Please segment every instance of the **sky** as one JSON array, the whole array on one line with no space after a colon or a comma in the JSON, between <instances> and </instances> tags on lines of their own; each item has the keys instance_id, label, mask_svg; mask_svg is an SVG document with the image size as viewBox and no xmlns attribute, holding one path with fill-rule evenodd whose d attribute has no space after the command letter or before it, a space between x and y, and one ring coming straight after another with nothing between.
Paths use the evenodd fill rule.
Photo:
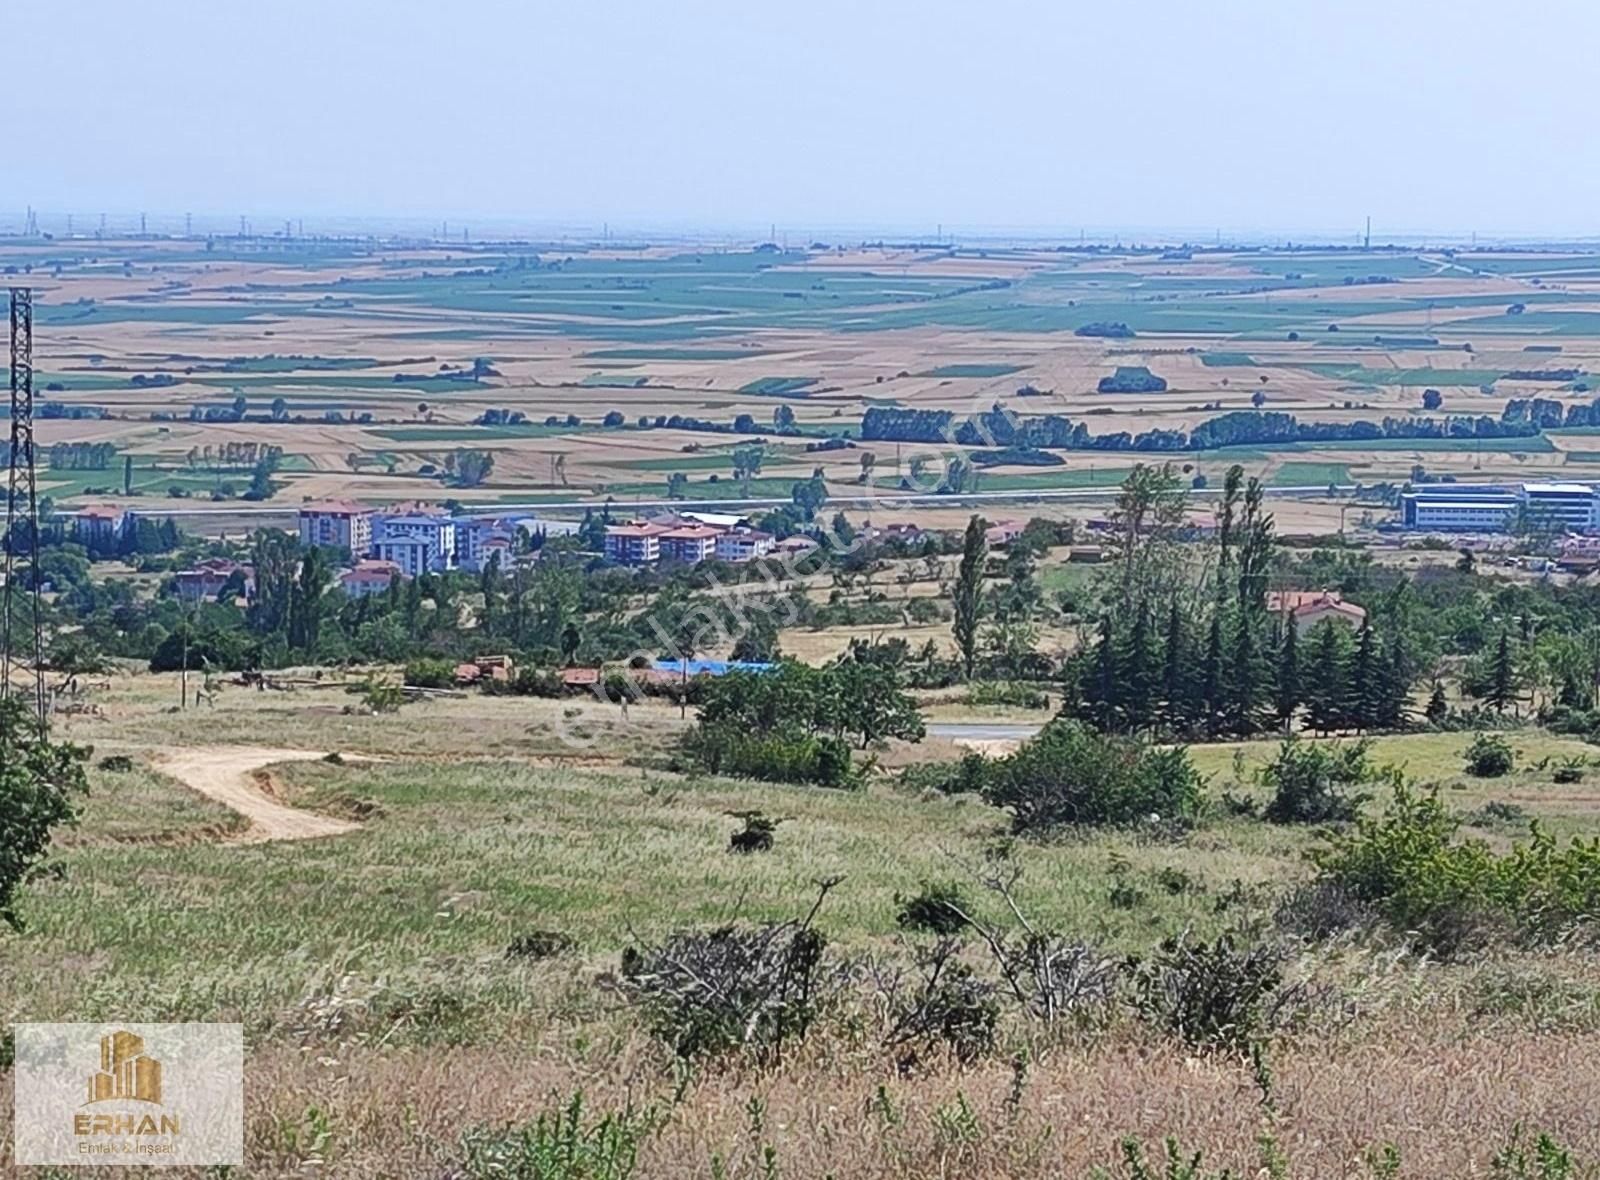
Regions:
<instances>
[{"instance_id":1,"label":"sky","mask_svg":"<svg viewBox=\"0 0 1600 1180\"><path fill-rule=\"evenodd\" d=\"M119 225L148 210L153 229L187 213L235 227L367 218L469 227L608 225L615 234L677 229L804 238L834 232L1160 236L1355 236L1370 214L1376 241L1388 235L1579 237L1600 234L1600 170L1593 89L1600 6L1589 1L1217 0L916 0L570 0L429 0L0 0L9 115L0 145L0 233L36 207L46 231L74 212L80 229L104 211Z\"/></svg>"}]
</instances>

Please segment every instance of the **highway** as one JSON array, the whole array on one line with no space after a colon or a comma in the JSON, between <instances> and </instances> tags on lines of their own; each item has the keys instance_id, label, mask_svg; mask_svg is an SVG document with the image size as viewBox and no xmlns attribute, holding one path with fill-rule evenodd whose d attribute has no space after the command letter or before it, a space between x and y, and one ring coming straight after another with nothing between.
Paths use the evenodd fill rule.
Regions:
<instances>
[{"instance_id":1,"label":"highway","mask_svg":"<svg viewBox=\"0 0 1600 1180\"><path fill-rule=\"evenodd\" d=\"M1115 485L1095 488L1029 489L963 493L959 495L930 493L830 494L826 503L829 508L864 507L885 511L918 506L956 507L982 504L1038 502L1111 501L1121 490ZM789 498L663 499L625 500L601 497L556 501L463 503L466 511L482 514L514 512L568 512L609 507L614 511L693 508L707 511L772 508L793 503ZM192 505L179 502L157 507L130 506L130 510L152 516L182 518L261 516L289 517L298 512L297 504L243 503ZM1331 485L1267 486L1268 497L1289 497L1327 494ZM1356 492L1358 485L1332 485L1337 494Z\"/></svg>"}]
</instances>

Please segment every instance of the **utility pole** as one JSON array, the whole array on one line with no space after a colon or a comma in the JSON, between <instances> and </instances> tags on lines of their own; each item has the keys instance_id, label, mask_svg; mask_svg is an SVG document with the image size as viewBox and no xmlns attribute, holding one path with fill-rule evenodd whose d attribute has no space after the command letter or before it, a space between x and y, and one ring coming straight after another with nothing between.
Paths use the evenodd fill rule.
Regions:
<instances>
[{"instance_id":1,"label":"utility pole","mask_svg":"<svg viewBox=\"0 0 1600 1180\"><path fill-rule=\"evenodd\" d=\"M32 350L33 304L31 288L13 286L9 291L10 355L10 429L7 462L5 517L7 542L3 558L4 585L0 596L0 693L9 698L12 692L12 665L25 643L13 634L18 609L13 599L21 581L18 557L25 557L31 609L31 643L26 644L34 672L35 707L41 731L49 721L43 669L43 634L39 584L39 523L33 424L34 400Z\"/></svg>"}]
</instances>

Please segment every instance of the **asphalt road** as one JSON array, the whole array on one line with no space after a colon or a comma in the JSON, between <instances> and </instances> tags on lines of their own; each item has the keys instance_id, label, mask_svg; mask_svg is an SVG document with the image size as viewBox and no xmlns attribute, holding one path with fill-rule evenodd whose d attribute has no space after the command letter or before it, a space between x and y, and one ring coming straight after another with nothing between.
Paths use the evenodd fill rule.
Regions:
<instances>
[{"instance_id":1,"label":"asphalt road","mask_svg":"<svg viewBox=\"0 0 1600 1180\"><path fill-rule=\"evenodd\" d=\"M1114 500L1121 490L1115 486L1108 487L977 492L954 495L898 493L875 496L830 495L826 505L833 508L864 506L882 510L920 505L959 506L989 503ZM549 502L464 504L466 510L486 513L525 511L577 511L602 508L627 509L699 508L704 510L770 508L793 503L788 497L705 500L621 500L601 498ZM163 505L158 508L132 509L153 516L180 518L218 516L292 516L299 505L256 503L230 503L207 505ZM1290 497L1328 493L1329 485L1268 487L1265 494L1274 497ZM1358 485L1333 485L1338 493L1354 493Z\"/></svg>"}]
</instances>

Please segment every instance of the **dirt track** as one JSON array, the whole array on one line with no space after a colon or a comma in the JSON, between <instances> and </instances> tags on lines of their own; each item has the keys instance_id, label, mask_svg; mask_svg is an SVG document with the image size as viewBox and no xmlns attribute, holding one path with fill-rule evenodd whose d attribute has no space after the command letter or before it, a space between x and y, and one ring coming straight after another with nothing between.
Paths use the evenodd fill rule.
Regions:
<instances>
[{"instance_id":1,"label":"dirt track","mask_svg":"<svg viewBox=\"0 0 1600 1180\"><path fill-rule=\"evenodd\" d=\"M276 762L315 760L323 755L310 751L241 746L172 748L155 755L154 766L192 789L244 815L250 822L249 827L232 841L244 843L305 839L341 834L359 829L355 823L288 807L272 799L252 781L252 773Z\"/></svg>"}]
</instances>

